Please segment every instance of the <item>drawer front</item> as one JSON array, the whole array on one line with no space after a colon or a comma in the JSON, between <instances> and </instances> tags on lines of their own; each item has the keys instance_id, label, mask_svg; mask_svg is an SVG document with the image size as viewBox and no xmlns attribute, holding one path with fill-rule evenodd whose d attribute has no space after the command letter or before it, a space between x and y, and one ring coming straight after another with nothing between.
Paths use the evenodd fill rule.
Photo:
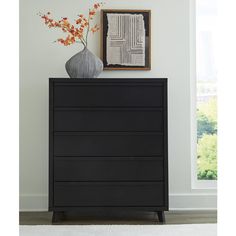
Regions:
<instances>
[{"instance_id":1,"label":"drawer front","mask_svg":"<svg viewBox=\"0 0 236 236\"><path fill-rule=\"evenodd\" d=\"M144 111L136 110L112 110L72 110L68 111L54 110L54 130L57 131L163 131L163 111L148 110Z\"/></svg>"},{"instance_id":2,"label":"drawer front","mask_svg":"<svg viewBox=\"0 0 236 236\"><path fill-rule=\"evenodd\" d=\"M113 206L164 206L164 186L162 182L151 182L153 183L138 182L134 183L130 182L125 183L119 182L108 183L106 182L89 183L69 182L58 182L54 184L54 206L58 207L61 206Z\"/></svg>"},{"instance_id":3,"label":"drawer front","mask_svg":"<svg viewBox=\"0 0 236 236\"><path fill-rule=\"evenodd\" d=\"M79 86L75 84L71 85L59 85L55 84L54 91L54 106L57 107L115 107L158 107L163 106L163 87L159 85L158 87L154 84L146 86L132 85L129 86L125 85L108 85L104 86L98 85L79 85Z\"/></svg>"},{"instance_id":4,"label":"drawer front","mask_svg":"<svg viewBox=\"0 0 236 236\"><path fill-rule=\"evenodd\" d=\"M134 135L128 134L130 135L118 134L119 133L113 134L87 134L89 133L81 134L71 134L68 133L63 135L54 135L54 155L59 156L69 156L73 155L82 156L156 156L163 155L163 136L158 134L153 133L147 134L140 134L138 133Z\"/></svg>"},{"instance_id":5,"label":"drawer front","mask_svg":"<svg viewBox=\"0 0 236 236\"><path fill-rule=\"evenodd\" d=\"M78 158L66 157L61 158L56 158L54 161L54 180L57 181L163 181L163 160L148 160L148 158L144 158L140 160L134 159L125 159L103 158L104 159L96 158L89 158L89 157L78 160Z\"/></svg>"}]
</instances>

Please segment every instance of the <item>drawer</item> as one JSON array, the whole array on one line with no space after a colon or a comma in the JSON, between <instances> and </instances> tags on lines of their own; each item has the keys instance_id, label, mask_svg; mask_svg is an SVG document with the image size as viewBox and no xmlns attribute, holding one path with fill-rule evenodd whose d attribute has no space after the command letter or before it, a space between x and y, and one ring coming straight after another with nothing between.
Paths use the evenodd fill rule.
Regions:
<instances>
[{"instance_id":1,"label":"drawer","mask_svg":"<svg viewBox=\"0 0 236 236\"><path fill-rule=\"evenodd\" d=\"M163 181L163 160L159 160L151 158L144 157L140 158L114 158L110 157L102 158L93 158L89 157L85 158L69 157L54 158L54 181Z\"/></svg>"},{"instance_id":2,"label":"drawer","mask_svg":"<svg viewBox=\"0 0 236 236\"><path fill-rule=\"evenodd\" d=\"M128 183L118 182L110 183L106 182L88 183L74 182L56 182L54 185L54 207L65 206L74 206L72 207L81 206L122 206L164 206L164 184L161 182L154 182L150 183L140 182L126 182Z\"/></svg>"},{"instance_id":3,"label":"drawer","mask_svg":"<svg viewBox=\"0 0 236 236\"><path fill-rule=\"evenodd\" d=\"M158 86L154 84L148 85L117 85L119 84L111 85L93 85L91 82L91 85L80 85L76 84L70 85L63 85L61 82L60 85L55 84L54 89L54 106L57 107L115 107L158 107L163 106L163 91L164 87L159 84Z\"/></svg>"},{"instance_id":4,"label":"drawer","mask_svg":"<svg viewBox=\"0 0 236 236\"><path fill-rule=\"evenodd\" d=\"M61 132L63 133L56 133L54 136L54 155L59 156L124 156L156 156L163 155L163 135L155 132L151 133L138 132L134 134L130 133L115 133L110 132L104 133L91 133L87 132L83 133Z\"/></svg>"},{"instance_id":5,"label":"drawer","mask_svg":"<svg viewBox=\"0 0 236 236\"><path fill-rule=\"evenodd\" d=\"M119 109L120 110L115 109L85 110L87 109L77 110L74 109L68 110L59 109L54 111L54 130L57 131L163 131L163 111L157 110L141 110L133 109L135 110Z\"/></svg>"}]
</instances>

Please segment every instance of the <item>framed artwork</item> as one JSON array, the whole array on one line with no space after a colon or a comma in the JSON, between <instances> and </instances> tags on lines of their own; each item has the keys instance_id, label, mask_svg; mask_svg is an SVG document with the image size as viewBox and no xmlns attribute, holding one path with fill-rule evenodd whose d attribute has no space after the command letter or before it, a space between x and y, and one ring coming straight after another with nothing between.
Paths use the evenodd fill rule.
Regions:
<instances>
[{"instance_id":1,"label":"framed artwork","mask_svg":"<svg viewBox=\"0 0 236 236\"><path fill-rule=\"evenodd\" d=\"M101 49L102 59L104 66L104 70L151 70L151 10L127 10L107 9L101 11L101 27L102 45Z\"/></svg>"}]
</instances>

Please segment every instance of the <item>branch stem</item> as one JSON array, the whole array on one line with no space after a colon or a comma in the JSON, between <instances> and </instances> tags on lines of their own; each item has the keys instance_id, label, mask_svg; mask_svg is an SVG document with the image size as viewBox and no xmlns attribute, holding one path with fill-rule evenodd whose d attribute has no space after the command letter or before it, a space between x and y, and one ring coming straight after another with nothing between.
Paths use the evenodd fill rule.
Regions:
<instances>
[{"instance_id":1,"label":"branch stem","mask_svg":"<svg viewBox=\"0 0 236 236\"><path fill-rule=\"evenodd\" d=\"M90 15L88 15L88 26L86 34L86 47L88 43L88 36L90 29ZM89 11L90 13L90 8Z\"/></svg>"}]
</instances>

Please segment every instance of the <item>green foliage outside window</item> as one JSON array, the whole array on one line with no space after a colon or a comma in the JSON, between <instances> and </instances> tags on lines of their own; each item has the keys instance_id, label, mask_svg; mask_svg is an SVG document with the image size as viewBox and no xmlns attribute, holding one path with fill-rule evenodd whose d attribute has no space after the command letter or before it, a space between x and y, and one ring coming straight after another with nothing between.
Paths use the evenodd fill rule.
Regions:
<instances>
[{"instance_id":1,"label":"green foliage outside window","mask_svg":"<svg viewBox=\"0 0 236 236\"><path fill-rule=\"evenodd\" d=\"M202 112L198 112L197 117L197 126L198 124L197 136L198 140L205 134L210 134L212 135L216 133L217 132L217 128L216 127L217 123L213 121L210 121L208 117L203 113Z\"/></svg>"},{"instance_id":2,"label":"green foliage outside window","mask_svg":"<svg viewBox=\"0 0 236 236\"><path fill-rule=\"evenodd\" d=\"M203 103L198 106L197 117L198 132L197 135L198 139L197 144L197 162L198 180L217 180L217 102L216 98L212 98L208 101Z\"/></svg>"}]
</instances>

